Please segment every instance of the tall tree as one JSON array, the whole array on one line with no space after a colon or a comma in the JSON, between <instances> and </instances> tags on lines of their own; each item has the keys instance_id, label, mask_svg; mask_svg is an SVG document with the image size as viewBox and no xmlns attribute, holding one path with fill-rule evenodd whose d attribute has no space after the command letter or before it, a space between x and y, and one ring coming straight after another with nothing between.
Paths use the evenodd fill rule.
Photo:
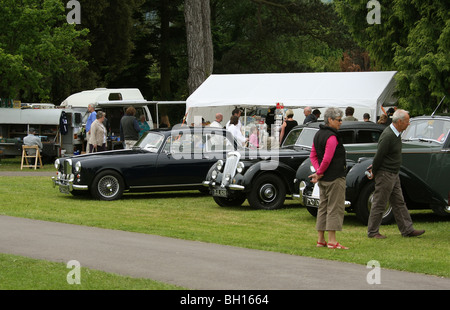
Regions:
<instances>
[{"instance_id":1,"label":"tall tree","mask_svg":"<svg viewBox=\"0 0 450 310\"><path fill-rule=\"evenodd\" d=\"M89 68L96 78L98 86L107 86L116 79L124 71L130 60L134 47L133 40L135 36L135 22L134 15L143 3L143 0L85 0L81 2L81 26L89 30L88 38L92 43L89 52Z\"/></svg>"},{"instance_id":2,"label":"tall tree","mask_svg":"<svg viewBox=\"0 0 450 310\"><path fill-rule=\"evenodd\" d=\"M431 113L445 94L449 99L450 71L450 1L439 1L397 0L380 2L380 24L371 24L367 22L366 17L371 11L366 6L367 0L335 0L337 11L360 46L366 49L378 67L384 70L395 70L399 72L396 76L399 105L409 110L414 114Z\"/></svg>"},{"instance_id":3,"label":"tall tree","mask_svg":"<svg viewBox=\"0 0 450 310\"><path fill-rule=\"evenodd\" d=\"M354 43L344 26L340 23L332 5L325 4L318 0L217 0L213 0L212 10L213 28L215 47L215 72L227 73L288 72L340 71L339 61L344 50L354 48Z\"/></svg>"},{"instance_id":4,"label":"tall tree","mask_svg":"<svg viewBox=\"0 0 450 310\"><path fill-rule=\"evenodd\" d=\"M189 70L188 85L189 93L193 93L213 71L213 60L214 62L211 28L211 23L210 0L185 0L184 8L184 12L186 24L187 40L187 46Z\"/></svg>"}]
</instances>

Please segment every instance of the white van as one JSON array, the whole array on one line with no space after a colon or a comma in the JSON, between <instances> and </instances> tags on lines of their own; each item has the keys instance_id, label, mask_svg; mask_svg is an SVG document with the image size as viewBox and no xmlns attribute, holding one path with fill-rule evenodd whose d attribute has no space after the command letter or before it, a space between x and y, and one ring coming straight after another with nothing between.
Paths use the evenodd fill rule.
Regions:
<instances>
[{"instance_id":1,"label":"white van","mask_svg":"<svg viewBox=\"0 0 450 310\"><path fill-rule=\"evenodd\" d=\"M128 107L133 106L136 110L136 117L139 121L141 115L143 115L151 130L154 128L153 118L147 105L154 103L144 99L139 89L133 88L112 89L102 88L97 89L84 91L71 95L61 103L61 107L67 110L76 111L81 113L82 117L81 121L82 125L78 128L73 128L74 141L73 144L78 146L74 148L80 151L84 151L86 141L82 141L83 136L83 132L82 128L85 126L88 116L87 108L89 104L93 104L96 110L100 110L106 113L106 118L108 119L110 127L111 141L108 145L108 149L122 148L122 143L118 141L120 125L120 121L125 112Z\"/></svg>"}]
</instances>

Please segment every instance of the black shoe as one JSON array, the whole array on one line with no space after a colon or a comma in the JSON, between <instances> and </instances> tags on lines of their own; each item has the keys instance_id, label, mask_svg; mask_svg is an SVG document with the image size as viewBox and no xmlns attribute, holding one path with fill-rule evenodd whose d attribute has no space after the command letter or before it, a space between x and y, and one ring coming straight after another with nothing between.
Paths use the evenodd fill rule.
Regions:
<instances>
[{"instance_id":1,"label":"black shoe","mask_svg":"<svg viewBox=\"0 0 450 310\"><path fill-rule=\"evenodd\" d=\"M381 239L385 239L387 237L384 235L382 235L378 233L379 234L377 234L373 236L369 236L369 238Z\"/></svg>"},{"instance_id":2,"label":"black shoe","mask_svg":"<svg viewBox=\"0 0 450 310\"><path fill-rule=\"evenodd\" d=\"M425 230L415 230L413 231L407 235L405 236L408 237L416 237L421 235L425 233Z\"/></svg>"}]
</instances>

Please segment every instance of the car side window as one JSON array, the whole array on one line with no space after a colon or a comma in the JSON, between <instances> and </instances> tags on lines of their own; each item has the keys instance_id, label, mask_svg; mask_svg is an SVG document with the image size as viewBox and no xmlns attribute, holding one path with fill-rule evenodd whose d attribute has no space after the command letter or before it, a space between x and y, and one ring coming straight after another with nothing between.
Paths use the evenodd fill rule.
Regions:
<instances>
[{"instance_id":1,"label":"car side window","mask_svg":"<svg viewBox=\"0 0 450 310\"><path fill-rule=\"evenodd\" d=\"M233 147L232 143L228 140L226 136L224 136L220 133L216 133L212 132L214 133L209 133L204 135L205 143L205 147L204 151L207 152L224 152L233 151Z\"/></svg>"},{"instance_id":2,"label":"car side window","mask_svg":"<svg viewBox=\"0 0 450 310\"><path fill-rule=\"evenodd\" d=\"M206 137L203 135L199 133L195 133L192 137L193 141L192 140L193 146L192 144L194 153L198 154L199 153L203 153L204 148L205 150L206 141Z\"/></svg>"},{"instance_id":3,"label":"car side window","mask_svg":"<svg viewBox=\"0 0 450 310\"><path fill-rule=\"evenodd\" d=\"M356 143L373 143L378 142L378 140L381 134L382 133L374 131L366 130L360 130L357 132Z\"/></svg>"},{"instance_id":4,"label":"car side window","mask_svg":"<svg viewBox=\"0 0 450 310\"><path fill-rule=\"evenodd\" d=\"M182 153L189 153L193 150L192 146L192 135L188 133L187 135L186 133L182 135L173 135L167 138L167 139L166 143L164 147L164 151L167 153L177 154Z\"/></svg>"},{"instance_id":5,"label":"car side window","mask_svg":"<svg viewBox=\"0 0 450 310\"><path fill-rule=\"evenodd\" d=\"M340 131L340 134L342 138L343 142L343 144L349 144L354 143L354 136L353 138L354 132L352 131L348 131L348 130L346 131Z\"/></svg>"}]
</instances>

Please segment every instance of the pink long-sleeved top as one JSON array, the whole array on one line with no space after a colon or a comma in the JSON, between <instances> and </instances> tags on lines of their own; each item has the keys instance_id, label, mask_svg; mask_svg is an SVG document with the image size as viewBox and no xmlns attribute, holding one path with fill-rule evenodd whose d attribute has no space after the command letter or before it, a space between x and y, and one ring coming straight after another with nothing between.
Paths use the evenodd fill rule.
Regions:
<instances>
[{"instance_id":1,"label":"pink long-sleeved top","mask_svg":"<svg viewBox=\"0 0 450 310\"><path fill-rule=\"evenodd\" d=\"M324 156L320 165L318 159L316 150L314 144L313 144L310 156L311 161L318 175L323 175L326 170L327 170L334 155L338 142L336 136L330 136L328 139L326 144Z\"/></svg>"}]
</instances>

